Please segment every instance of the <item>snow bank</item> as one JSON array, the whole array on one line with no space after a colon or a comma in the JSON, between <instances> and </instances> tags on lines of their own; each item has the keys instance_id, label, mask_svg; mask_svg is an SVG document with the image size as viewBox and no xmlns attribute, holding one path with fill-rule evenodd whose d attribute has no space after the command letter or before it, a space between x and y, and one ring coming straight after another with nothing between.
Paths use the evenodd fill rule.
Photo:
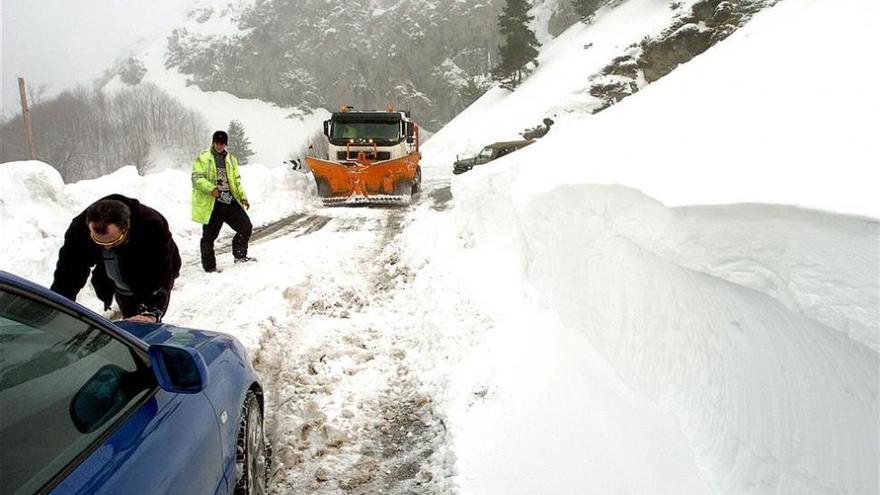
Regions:
<instances>
[{"instance_id":1,"label":"snow bank","mask_svg":"<svg viewBox=\"0 0 880 495\"><path fill-rule=\"evenodd\" d=\"M0 168L0 227L3 233L0 237L0 257L2 269L49 285L54 266L46 260L55 257L63 240L63 235L73 215L68 215L75 207L65 193L65 187L59 173L53 168L40 161L4 162Z\"/></svg>"},{"instance_id":2,"label":"snow bank","mask_svg":"<svg viewBox=\"0 0 880 495\"><path fill-rule=\"evenodd\" d=\"M824 487L833 487L833 493L873 493L877 487L878 382L877 223L857 218L835 217L782 208L743 206L670 210L637 192L608 186L568 186L512 204L505 214L469 224L473 232L494 231L494 237L474 235L480 252L493 253L503 249L517 253L522 281L533 288L536 301L557 313L565 325L583 334L633 388L675 414L693 448L704 477L718 493L823 493ZM458 200L461 209L486 211L485 202Z\"/></svg>"},{"instance_id":3,"label":"snow bank","mask_svg":"<svg viewBox=\"0 0 880 495\"><path fill-rule=\"evenodd\" d=\"M493 90L425 144L426 163L434 175L450 174L455 153L468 153L491 141L507 139L555 111L557 124L540 142L452 180L454 207L447 225L454 253L425 266L429 276L469 280L459 297L489 312L490 328L454 327L440 341L458 342L467 334L471 347L450 346L452 375L447 409L456 445L463 493L677 493L870 494L878 492L880 357L880 234L875 141L870 134L878 107L877 94L864 84L840 85L854 69L869 79L879 73L873 52L878 30L875 8L869 0L783 2L761 14L730 38L656 83L600 114L588 115L574 72L603 66L639 19L641 36L662 25L667 6L634 0L606 13L590 27L576 26L545 48L538 72L514 93ZM417 237L445 238L413 224L409 241L428 251L443 250ZM638 440L629 436L639 423L652 425ZM621 29L616 35L602 26L611 20ZM622 443L635 455L629 459L619 450Z\"/></svg>"},{"instance_id":4,"label":"snow bank","mask_svg":"<svg viewBox=\"0 0 880 495\"><path fill-rule=\"evenodd\" d=\"M198 242L201 235L201 226L191 221L191 183L188 171L170 170L139 177L134 167L125 167L112 174L96 179L65 185L57 171L49 165L39 161L6 162L0 166L0 215L4 233L0 242L0 269L16 274L47 286L51 283L58 250L63 242L63 236L72 218L97 199L115 193L133 197L163 214L168 220L185 262L198 259ZM297 212L314 208L310 177L282 167L270 168L260 165L248 165L240 168L244 187L252 206L249 212L255 227Z\"/></svg>"},{"instance_id":5,"label":"snow bank","mask_svg":"<svg viewBox=\"0 0 880 495\"><path fill-rule=\"evenodd\" d=\"M422 380L434 390L435 403L444 414L455 451L459 494L553 493L678 494L706 493L692 451L674 416L632 390L590 343L586 335L564 324L553 311L548 311L531 299L524 299L520 253L524 250L514 225L506 221L497 223L493 201L482 205L494 208L473 219L458 206L453 211L437 212L430 208L420 208L405 235L407 263L419 271L412 283L413 306L423 313L415 321L432 321L432 313L447 315L444 325L422 328L420 343L408 352L421 355ZM499 243L487 243L474 229L497 228Z\"/></svg>"}]
</instances>

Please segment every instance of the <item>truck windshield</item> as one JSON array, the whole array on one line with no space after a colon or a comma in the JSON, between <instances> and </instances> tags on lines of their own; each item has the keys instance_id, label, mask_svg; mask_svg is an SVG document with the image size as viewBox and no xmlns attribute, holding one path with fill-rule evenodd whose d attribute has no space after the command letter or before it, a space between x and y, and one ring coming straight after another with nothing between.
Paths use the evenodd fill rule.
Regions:
<instances>
[{"instance_id":1,"label":"truck windshield","mask_svg":"<svg viewBox=\"0 0 880 495\"><path fill-rule=\"evenodd\" d=\"M332 127L331 140L354 140L358 142L370 140L396 143L400 141L400 127L399 123L384 122L335 122Z\"/></svg>"}]
</instances>

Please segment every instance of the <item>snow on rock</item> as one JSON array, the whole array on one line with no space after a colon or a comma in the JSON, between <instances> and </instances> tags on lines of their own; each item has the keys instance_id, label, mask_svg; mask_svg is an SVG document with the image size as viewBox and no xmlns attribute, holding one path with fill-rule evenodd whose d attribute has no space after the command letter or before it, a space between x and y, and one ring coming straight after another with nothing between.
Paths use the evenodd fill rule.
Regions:
<instances>
[{"instance_id":1,"label":"snow on rock","mask_svg":"<svg viewBox=\"0 0 880 495\"><path fill-rule=\"evenodd\" d=\"M543 45L538 58L539 68L512 93L498 88L491 90L460 114L434 136L425 146L425 162L427 167L450 168L456 154L472 154L491 142L519 139L518 133L540 123L545 116L556 120L571 112L578 114L585 112L599 100L586 93L590 86L589 76L597 73L615 57L623 54L628 47L641 41L644 37L659 34L671 23L676 14L667 3L650 0L629 0L612 9L605 10L588 26L578 23L559 36ZM578 152L569 154L567 161L582 154ZM689 0L681 3L687 5L694 2ZM583 136L577 143L585 143ZM570 145L565 148L571 151Z\"/></svg>"}]
</instances>

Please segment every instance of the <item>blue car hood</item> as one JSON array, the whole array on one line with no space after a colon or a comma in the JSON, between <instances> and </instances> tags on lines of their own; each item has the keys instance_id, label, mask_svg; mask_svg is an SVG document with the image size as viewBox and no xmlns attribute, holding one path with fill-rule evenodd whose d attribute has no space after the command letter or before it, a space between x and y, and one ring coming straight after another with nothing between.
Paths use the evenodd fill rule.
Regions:
<instances>
[{"instance_id":1,"label":"blue car hood","mask_svg":"<svg viewBox=\"0 0 880 495\"><path fill-rule=\"evenodd\" d=\"M115 325L148 344L168 344L186 347L197 348L204 343L222 335L216 332L178 327L168 324L142 323L123 321L116 321Z\"/></svg>"},{"instance_id":2,"label":"blue car hood","mask_svg":"<svg viewBox=\"0 0 880 495\"><path fill-rule=\"evenodd\" d=\"M233 336L223 333L175 326L169 324L141 323L122 321L116 321L115 325L130 334L150 345L155 344L166 344L192 348L197 350L205 360L207 365L211 367L214 361L226 351L230 351L237 356L242 363L249 363L243 348Z\"/></svg>"}]
</instances>

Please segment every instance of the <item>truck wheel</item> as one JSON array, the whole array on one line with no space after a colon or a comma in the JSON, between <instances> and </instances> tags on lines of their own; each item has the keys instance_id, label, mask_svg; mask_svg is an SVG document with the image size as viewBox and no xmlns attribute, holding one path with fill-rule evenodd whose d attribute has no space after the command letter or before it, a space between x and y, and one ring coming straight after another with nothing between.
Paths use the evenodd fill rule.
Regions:
<instances>
[{"instance_id":1,"label":"truck wheel","mask_svg":"<svg viewBox=\"0 0 880 495\"><path fill-rule=\"evenodd\" d=\"M416 173L414 179L413 179L411 195L415 195L421 191L422 181L422 175L420 166L417 166Z\"/></svg>"},{"instance_id":2,"label":"truck wheel","mask_svg":"<svg viewBox=\"0 0 880 495\"><path fill-rule=\"evenodd\" d=\"M317 195L322 198L330 197L331 193L330 185L328 181L323 179L316 179L316 183Z\"/></svg>"}]
</instances>

